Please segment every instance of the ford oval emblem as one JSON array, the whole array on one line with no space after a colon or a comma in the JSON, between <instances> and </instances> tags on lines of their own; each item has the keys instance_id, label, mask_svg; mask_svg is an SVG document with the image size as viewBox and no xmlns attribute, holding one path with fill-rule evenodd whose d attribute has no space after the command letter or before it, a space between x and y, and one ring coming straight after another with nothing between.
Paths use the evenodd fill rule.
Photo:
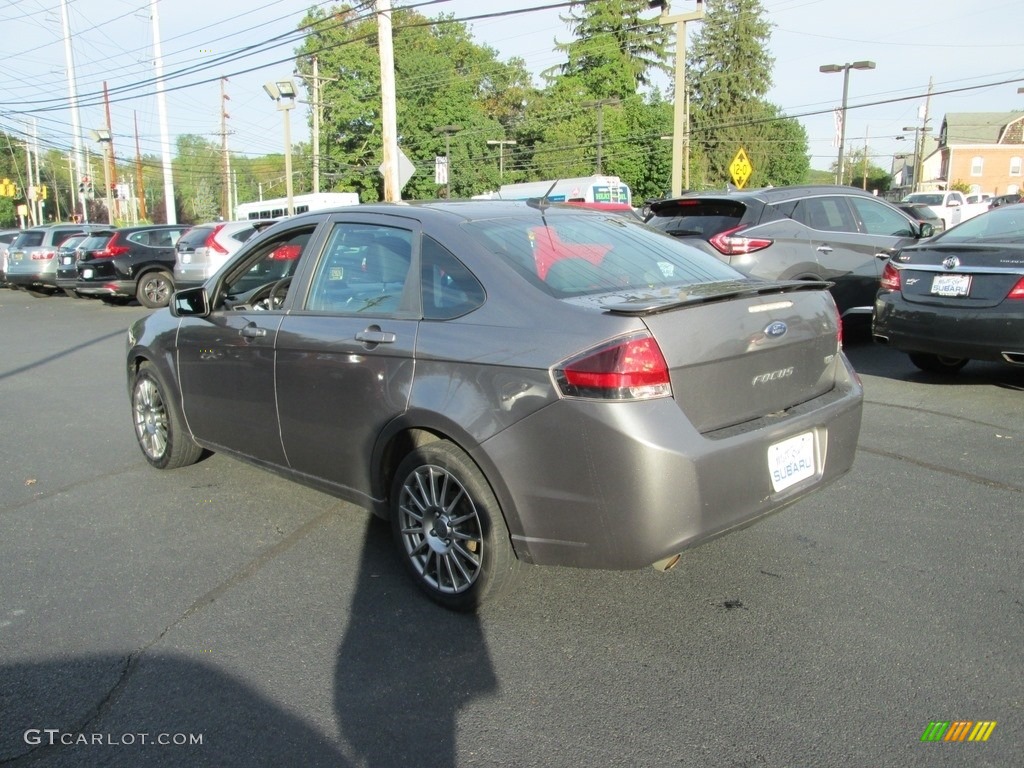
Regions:
<instances>
[{"instance_id":1,"label":"ford oval emblem","mask_svg":"<svg viewBox=\"0 0 1024 768\"><path fill-rule=\"evenodd\" d=\"M765 335L770 338L776 339L780 338L787 333L788 327L783 321L775 321L766 327L764 330Z\"/></svg>"}]
</instances>

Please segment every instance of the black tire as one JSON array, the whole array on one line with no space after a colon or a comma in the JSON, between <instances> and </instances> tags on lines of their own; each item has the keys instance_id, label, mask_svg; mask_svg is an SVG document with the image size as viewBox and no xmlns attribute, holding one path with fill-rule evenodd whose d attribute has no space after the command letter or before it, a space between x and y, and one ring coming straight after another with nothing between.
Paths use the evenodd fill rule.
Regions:
<instances>
[{"instance_id":1,"label":"black tire","mask_svg":"<svg viewBox=\"0 0 1024 768\"><path fill-rule=\"evenodd\" d=\"M30 295L36 298L47 298L53 296L56 290L52 290L33 286L24 288L25 291Z\"/></svg>"},{"instance_id":2,"label":"black tire","mask_svg":"<svg viewBox=\"0 0 1024 768\"><path fill-rule=\"evenodd\" d=\"M495 598L513 582L521 564L515 556L506 524L493 492L479 468L461 449L447 441L437 441L417 447L402 461L395 475L390 495L392 532L401 559L416 583L432 600L449 609L463 612L474 611L487 600Z\"/></svg>"},{"instance_id":3,"label":"black tire","mask_svg":"<svg viewBox=\"0 0 1024 768\"><path fill-rule=\"evenodd\" d=\"M177 405L166 396L169 391L150 362L143 362L136 373L131 390L131 401L133 421L138 444L148 462L157 469L174 469L192 464L199 460L203 449L196 444L186 430Z\"/></svg>"},{"instance_id":4,"label":"black tire","mask_svg":"<svg viewBox=\"0 0 1024 768\"><path fill-rule=\"evenodd\" d=\"M161 308L167 306L174 291L173 277L166 271L151 271L139 278L136 291L136 297L140 304L149 308Z\"/></svg>"},{"instance_id":5,"label":"black tire","mask_svg":"<svg viewBox=\"0 0 1024 768\"><path fill-rule=\"evenodd\" d=\"M933 354L919 353L908 353L910 360L915 366L924 371L932 373L947 374L954 374L960 371L969 361L967 358L952 358Z\"/></svg>"}]
</instances>

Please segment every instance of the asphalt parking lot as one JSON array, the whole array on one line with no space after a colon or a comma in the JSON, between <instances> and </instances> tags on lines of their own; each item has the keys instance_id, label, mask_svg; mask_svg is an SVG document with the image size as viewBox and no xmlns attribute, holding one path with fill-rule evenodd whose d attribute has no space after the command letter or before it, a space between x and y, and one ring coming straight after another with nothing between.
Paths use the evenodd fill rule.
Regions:
<instances>
[{"instance_id":1,"label":"asphalt parking lot","mask_svg":"<svg viewBox=\"0 0 1024 768\"><path fill-rule=\"evenodd\" d=\"M599 572L557 568L528 568L518 590L476 616L453 615L427 602L398 566L386 527L351 505L218 455L166 474L149 468L133 440L122 362L126 327L149 310L1 290L0 306L0 765L435 766L1020 766L1024 737L1024 369L972 363L954 380L921 375L903 356L853 334L847 349L865 384L866 403L856 468L837 483L760 524L688 552L674 571ZM997 722L986 742L922 742L930 722Z\"/></svg>"}]
</instances>

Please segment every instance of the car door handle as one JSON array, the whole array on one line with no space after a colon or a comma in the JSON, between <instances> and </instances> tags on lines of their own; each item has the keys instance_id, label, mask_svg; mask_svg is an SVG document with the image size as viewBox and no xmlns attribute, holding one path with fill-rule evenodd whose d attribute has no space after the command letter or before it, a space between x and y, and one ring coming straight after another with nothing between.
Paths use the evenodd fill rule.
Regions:
<instances>
[{"instance_id":1,"label":"car door handle","mask_svg":"<svg viewBox=\"0 0 1024 768\"><path fill-rule=\"evenodd\" d=\"M833 248L827 245L823 245L816 247L818 252L827 254L832 252Z\"/></svg>"},{"instance_id":2,"label":"car door handle","mask_svg":"<svg viewBox=\"0 0 1024 768\"><path fill-rule=\"evenodd\" d=\"M380 343L394 343L397 338L395 333L382 331L377 328L371 328L357 333L355 337L358 341L375 344Z\"/></svg>"},{"instance_id":3,"label":"car door handle","mask_svg":"<svg viewBox=\"0 0 1024 768\"><path fill-rule=\"evenodd\" d=\"M880 252L875 254L875 258L881 260L885 260L891 258L891 254L889 253Z\"/></svg>"},{"instance_id":4,"label":"car door handle","mask_svg":"<svg viewBox=\"0 0 1024 768\"><path fill-rule=\"evenodd\" d=\"M242 328L239 333L243 338L256 338L265 337L267 334L266 329L258 327L254 325L249 325Z\"/></svg>"}]
</instances>

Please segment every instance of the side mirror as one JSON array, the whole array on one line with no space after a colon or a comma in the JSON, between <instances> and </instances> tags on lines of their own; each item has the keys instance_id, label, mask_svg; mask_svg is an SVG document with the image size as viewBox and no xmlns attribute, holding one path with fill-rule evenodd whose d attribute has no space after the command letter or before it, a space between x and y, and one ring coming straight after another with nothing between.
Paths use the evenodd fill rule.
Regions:
<instances>
[{"instance_id":1,"label":"side mirror","mask_svg":"<svg viewBox=\"0 0 1024 768\"><path fill-rule=\"evenodd\" d=\"M926 222L922 222L920 226L920 239L924 239L932 237L934 234L934 226L930 223Z\"/></svg>"},{"instance_id":2,"label":"side mirror","mask_svg":"<svg viewBox=\"0 0 1024 768\"><path fill-rule=\"evenodd\" d=\"M205 286L201 286L178 291L173 294L170 304L171 314L176 317L194 316L199 317L207 317L210 313L210 302Z\"/></svg>"}]
</instances>

